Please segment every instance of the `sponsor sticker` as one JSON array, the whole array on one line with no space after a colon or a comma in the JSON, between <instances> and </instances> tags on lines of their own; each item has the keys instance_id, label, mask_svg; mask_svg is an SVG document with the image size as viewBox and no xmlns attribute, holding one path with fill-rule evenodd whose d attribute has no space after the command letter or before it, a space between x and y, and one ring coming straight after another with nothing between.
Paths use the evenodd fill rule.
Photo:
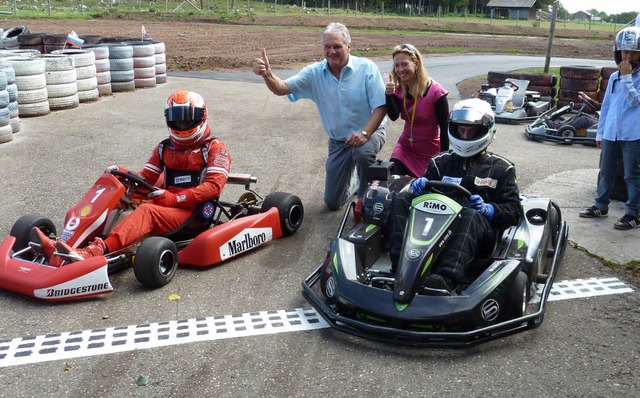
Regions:
<instances>
[{"instance_id":1,"label":"sponsor sticker","mask_svg":"<svg viewBox=\"0 0 640 398\"><path fill-rule=\"evenodd\" d=\"M191 177L190 175L186 175L184 176L178 176L174 178L174 184L176 185L186 183L191 183Z\"/></svg>"},{"instance_id":2,"label":"sponsor sticker","mask_svg":"<svg viewBox=\"0 0 640 398\"><path fill-rule=\"evenodd\" d=\"M242 231L225 243L220 248L220 256L222 260L229 258L258 246L268 241L272 240L272 228L247 228Z\"/></svg>"},{"instance_id":3,"label":"sponsor sticker","mask_svg":"<svg viewBox=\"0 0 640 398\"><path fill-rule=\"evenodd\" d=\"M475 177L474 184L477 186L483 186L492 188L496 188L497 186L497 180L487 177L485 178Z\"/></svg>"},{"instance_id":4,"label":"sponsor sticker","mask_svg":"<svg viewBox=\"0 0 640 398\"><path fill-rule=\"evenodd\" d=\"M488 321L492 321L496 319L498 315L500 310L499 305L497 301L493 299L488 299L482 304L481 311L482 318Z\"/></svg>"},{"instance_id":5,"label":"sponsor sticker","mask_svg":"<svg viewBox=\"0 0 640 398\"><path fill-rule=\"evenodd\" d=\"M416 205L416 209L425 212L435 214L453 214L454 212L446 203L440 200L436 199L428 199Z\"/></svg>"},{"instance_id":6,"label":"sponsor sticker","mask_svg":"<svg viewBox=\"0 0 640 398\"><path fill-rule=\"evenodd\" d=\"M445 182L454 183L460 185L462 180L462 178L461 177L457 177L443 176L442 181Z\"/></svg>"},{"instance_id":7,"label":"sponsor sticker","mask_svg":"<svg viewBox=\"0 0 640 398\"><path fill-rule=\"evenodd\" d=\"M92 206L90 205L86 205L80 210L79 214L81 217L85 217L90 214L91 214L92 208Z\"/></svg>"}]
</instances>

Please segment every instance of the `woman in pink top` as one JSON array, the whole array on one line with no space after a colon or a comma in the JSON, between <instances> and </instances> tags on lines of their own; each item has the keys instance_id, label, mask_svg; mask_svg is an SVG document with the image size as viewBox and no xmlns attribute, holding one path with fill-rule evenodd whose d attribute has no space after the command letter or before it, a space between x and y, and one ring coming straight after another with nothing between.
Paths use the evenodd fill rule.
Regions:
<instances>
[{"instance_id":1,"label":"woman in pink top","mask_svg":"<svg viewBox=\"0 0 640 398\"><path fill-rule=\"evenodd\" d=\"M395 166L395 174L417 177L423 176L430 158L439 153L449 149L449 143L447 131L447 122L449 111L447 98L448 92L440 84L429 78L421 53L411 44L403 44L395 47L392 53L393 63L393 69L389 76L389 81L386 86L386 98L387 112L390 119L396 121L399 115L405 122L403 131L391 154L391 160Z\"/></svg>"}]
</instances>

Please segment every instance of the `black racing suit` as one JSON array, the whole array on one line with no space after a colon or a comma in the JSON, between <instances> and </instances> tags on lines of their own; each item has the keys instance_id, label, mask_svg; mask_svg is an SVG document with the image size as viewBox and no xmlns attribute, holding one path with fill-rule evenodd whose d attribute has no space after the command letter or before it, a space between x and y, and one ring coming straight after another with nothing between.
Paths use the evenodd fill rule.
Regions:
<instances>
[{"instance_id":1,"label":"black racing suit","mask_svg":"<svg viewBox=\"0 0 640 398\"><path fill-rule=\"evenodd\" d=\"M500 231L518 223L522 214L522 210L516 178L515 164L498 155L484 151L470 158L464 158L450 151L439 154L432 158L425 173L426 179L458 183L472 193L480 195L486 204L493 204L494 214L491 221L477 211L466 207L462 210L460 223L438 258L433 272L451 279L454 285L462 281L466 271L476 255L493 249L495 241L495 230ZM394 271L399 259L409 210L413 194L409 191L398 195L394 204L391 239L390 255Z\"/></svg>"}]
</instances>

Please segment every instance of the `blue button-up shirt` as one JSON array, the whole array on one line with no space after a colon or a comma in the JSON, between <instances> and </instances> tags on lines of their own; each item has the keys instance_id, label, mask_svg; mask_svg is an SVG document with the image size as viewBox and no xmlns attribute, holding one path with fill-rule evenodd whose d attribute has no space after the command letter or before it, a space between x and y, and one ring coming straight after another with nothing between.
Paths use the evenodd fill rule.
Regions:
<instances>
[{"instance_id":1,"label":"blue button-up shirt","mask_svg":"<svg viewBox=\"0 0 640 398\"><path fill-rule=\"evenodd\" d=\"M385 85L378 68L371 60L350 55L347 65L343 68L339 80L332 74L325 60L309 65L293 76L285 80L288 87L291 92L288 97L292 102L302 99L310 99L315 102L325 131L331 138L341 141L346 140L351 133L361 131L368 121L373 110L385 104ZM386 116L381 125L386 123Z\"/></svg>"},{"instance_id":2,"label":"blue button-up shirt","mask_svg":"<svg viewBox=\"0 0 640 398\"><path fill-rule=\"evenodd\" d=\"M631 74L620 76L619 71L611 75L607 86L601 109L596 139L598 141L606 140L611 141L631 141L640 140L640 67L637 67Z\"/></svg>"}]
</instances>

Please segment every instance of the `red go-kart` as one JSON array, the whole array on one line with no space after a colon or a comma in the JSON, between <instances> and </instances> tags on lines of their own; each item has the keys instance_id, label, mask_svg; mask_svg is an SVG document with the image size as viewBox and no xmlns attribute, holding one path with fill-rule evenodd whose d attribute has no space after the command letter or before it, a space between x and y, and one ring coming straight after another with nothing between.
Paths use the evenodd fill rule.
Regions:
<instances>
[{"instance_id":1,"label":"red go-kart","mask_svg":"<svg viewBox=\"0 0 640 398\"><path fill-rule=\"evenodd\" d=\"M227 183L244 185L245 191L236 202L226 202L217 198L200 206L190 219L179 228L162 236L151 236L134 245L108 254L79 261L72 256L56 252L51 261L42 253L41 247L30 239L32 227L37 227L51 237L56 237L56 227L50 219L40 215L24 215L15 222L9 235L0 245L0 288L47 300L68 300L98 296L113 291L108 274L120 269L132 266L137 280L149 288L158 288L169 283L175 274L178 264L194 266L208 267L255 248L271 240L295 233L302 224L304 213L302 202L297 196L282 192L271 193L264 198L250 188L258 180L249 174L237 174L231 173ZM60 238L73 247L82 247L97 237L105 237L120 221L134 210L146 194L156 189L135 173L110 170L102 174L78 203L67 212Z\"/></svg>"}]
</instances>

